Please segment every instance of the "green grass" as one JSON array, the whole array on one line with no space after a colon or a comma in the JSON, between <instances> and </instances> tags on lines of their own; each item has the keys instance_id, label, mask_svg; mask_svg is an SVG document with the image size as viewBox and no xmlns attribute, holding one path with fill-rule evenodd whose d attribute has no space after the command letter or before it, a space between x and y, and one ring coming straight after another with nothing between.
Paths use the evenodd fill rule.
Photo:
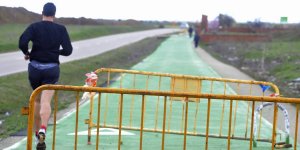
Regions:
<instances>
[{"instance_id":1,"label":"green grass","mask_svg":"<svg viewBox=\"0 0 300 150\"><path fill-rule=\"evenodd\" d=\"M145 25L138 25L134 26L124 25L110 25L112 26L104 25L67 25L66 27L70 35L71 40L74 41L90 38L119 33L129 32L143 30L149 29L153 29L154 27L155 26ZM1 24L0 27L0 53L9 52L18 50L18 41L20 36L26 28L27 28L28 24Z\"/></svg>"},{"instance_id":2,"label":"green grass","mask_svg":"<svg viewBox=\"0 0 300 150\"><path fill-rule=\"evenodd\" d=\"M275 41L268 43L264 43L264 51L260 48L246 49L242 51L241 50L241 55L243 55L248 59L259 59L263 57L270 60L278 59L282 60L283 59L286 61L290 61L295 60L299 58L300 45L299 41Z\"/></svg>"},{"instance_id":3,"label":"green grass","mask_svg":"<svg viewBox=\"0 0 300 150\"><path fill-rule=\"evenodd\" d=\"M73 25L71 26L67 26L67 28L70 33L70 35L71 39L75 41L83 39L92 38L96 37L101 36L119 33L129 32L141 30L150 29L150 26L110 26L90 26L92 25L78 26Z\"/></svg>"},{"instance_id":4,"label":"green grass","mask_svg":"<svg viewBox=\"0 0 300 150\"><path fill-rule=\"evenodd\" d=\"M84 59L63 64L61 64L61 69L60 84L69 85L84 85L85 78L85 73L90 72L99 68L105 67L120 68L128 69L142 60L156 49L164 39L160 38L150 38L140 42L110 51L100 55ZM23 129L27 126L27 116L22 116L20 112L21 107L28 105L29 97L32 91L29 85L26 71L21 73L13 74L8 76L0 77L0 120L5 120L1 126L0 124L0 138L6 137ZM60 98L59 105L59 109L66 108L70 103L74 102L75 98L73 97L69 97L67 93L63 94L59 93ZM105 82L106 77L101 77L100 75L99 86L104 80ZM10 115L8 116L4 115L7 111Z\"/></svg>"},{"instance_id":5,"label":"green grass","mask_svg":"<svg viewBox=\"0 0 300 150\"><path fill-rule=\"evenodd\" d=\"M6 52L14 50L17 50L17 46L19 38L21 34L24 30L26 27L26 25L24 24L2 24L4 25L0 25L0 53Z\"/></svg>"},{"instance_id":6,"label":"green grass","mask_svg":"<svg viewBox=\"0 0 300 150\"><path fill-rule=\"evenodd\" d=\"M292 63L284 62L284 63L277 66L273 69L272 69L271 73L273 74L282 81L289 81L293 79L298 78L300 75L300 66L298 65L296 65Z\"/></svg>"}]
</instances>

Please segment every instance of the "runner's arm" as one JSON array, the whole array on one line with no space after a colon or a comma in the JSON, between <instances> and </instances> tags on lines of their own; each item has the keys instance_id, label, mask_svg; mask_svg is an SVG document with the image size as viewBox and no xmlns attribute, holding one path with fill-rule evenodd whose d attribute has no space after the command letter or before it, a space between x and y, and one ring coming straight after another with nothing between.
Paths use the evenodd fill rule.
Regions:
<instances>
[{"instance_id":1,"label":"runner's arm","mask_svg":"<svg viewBox=\"0 0 300 150\"><path fill-rule=\"evenodd\" d=\"M62 44L62 49L60 51L60 55L67 56L71 55L73 49L71 43L68 33L65 27L64 27L62 31L63 33L62 42L61 46Z\"/></svg>"},{"instance_id":2,"label":"runner's arm","mask_svg":"<svg viewBox=\"0 0 300 150\"><path fill-rule=\"evenodd\" d=\"M30 40L32 40L33 35L33 31L31 26L29 26L23 33L20 37L19 40L19 49L25 54L23 55L28 55L29 57L28 44Z\"/></svg>"}]
</instances>

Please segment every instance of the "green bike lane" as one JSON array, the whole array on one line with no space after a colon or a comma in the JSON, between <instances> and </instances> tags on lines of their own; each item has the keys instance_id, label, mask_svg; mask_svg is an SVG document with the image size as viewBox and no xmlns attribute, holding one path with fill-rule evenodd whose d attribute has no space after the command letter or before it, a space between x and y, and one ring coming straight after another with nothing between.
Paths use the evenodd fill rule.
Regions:
<instances>
[{"instance_id":1,"label":"green bike lane","mask_svg":"<svg viewBox=\"0 0 300 150\"><path fill-rule=\"evenodd\" d=\"M191 44L192 41L185 35L173 35L161 44L155 52L130 69L136 70L156 72L193 75L215 77L220 77L214 70L199 58ZM74 149L75 113L74 111L57 122L55 146L56 149ZM130 95L124 95L124 102L122 126L130 124L139 127L141 122L141 96L136 96L133 104ZM103 124L105 119L106 124L118 125L118 111L119 95L108 95L109 102L107 106L105 99L107 95L102 93L101 98L101 108L100 123ZM155 110L157 105L159 107L157 126L158 129L162 129L163 111L163 98L159 96L159 102L157 97L148 96L145 101L145 128L153 128L155 125ZM88 118L89 110L89 101L80 106L79 111L78 138L77 149L95 149L96 140L95 129L93 129L92 144L87 146L87 126L83 121ZM182 131L183 126L181 122L184 103L177 101L170 106L170 102L168 102L167 115L171 115L170 123L168 124L172 130ZM118 149L118 130L112 129L104 128L100 130L99 145L99 149ZM248 138L250 133L250 124L246 131L245 126L247 111L247 102L239 102L237 109L236 125L234 130L235 136L244 136L248 130ZM211 106L210 129L208 133L219 134L223 101L217 100L212 100ZM139 149L140 139L140 132L131 130L122 130L122 142L121 149L130 150ZM161 149L162 133L143 132L143 149ZM196 122L196 133L205 133L206 126L207 100L201 100L199 104L199 110ZM183 149L183 135L165 134L165 149ZM187 149L205 149L205 137L195 136L187 136ZM218 138L209 138L208 145L208 149L227 149L227 140ZM194 131L195 116L197 103L189 103L188 126L188 131ZM225 101L224 119L222 123L222 129L221 134L226 136L228 132L229 101ZM267 121L263 120L261 128L261 138L270 138L272 131L271 125ZM243 140L231 140L231 149L249 149L249 141ZM122 78L122 88L131 88L133 80L131 75L126 74ZM52 149L52 126L49 125L46 139L47 149ZM136 80L137 89L145 87L144 77L138 76ZM270 149L271 143L258 142L258 147L252 149ZM153 89L157 89L157 85L152 83L157 83L158 78L151 78L149 81L149 90ZM214 84L214 92L220 94L224 92L223 85ZM210 91L210 84L202 84L202 90ZM17 149L25 149L26 141L22 141ZM170 85L162 84L161 90L169 90ZM97 112L97 103L98 95L95 96L94 112ZM228 94L236 94L229 87L227 90ZM97 118L95 114L92 121L96 124ZM128 121L133 113L133 122ZM118 84L112 84L112 87L118 87ZM172 113L169 112L172 108ZM251 118L249 117L249 123Z\"/></svg>"}]
</instances>

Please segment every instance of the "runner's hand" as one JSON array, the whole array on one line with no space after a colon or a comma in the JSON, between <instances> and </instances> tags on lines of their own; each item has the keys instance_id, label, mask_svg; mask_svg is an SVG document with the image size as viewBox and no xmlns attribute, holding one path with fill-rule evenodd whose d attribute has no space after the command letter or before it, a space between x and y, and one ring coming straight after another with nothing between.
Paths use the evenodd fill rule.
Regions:
<instances>
[{"instance_id":1,"label":"runner's hand","mask_svg":"<svg viewBox=\"0 0 300 150\"><path fill-rule=\"evenodd\" d=\"M25 55L24 58L25 60L29 60L30 56L29 55Z\"/></svg>"}]
</instances>

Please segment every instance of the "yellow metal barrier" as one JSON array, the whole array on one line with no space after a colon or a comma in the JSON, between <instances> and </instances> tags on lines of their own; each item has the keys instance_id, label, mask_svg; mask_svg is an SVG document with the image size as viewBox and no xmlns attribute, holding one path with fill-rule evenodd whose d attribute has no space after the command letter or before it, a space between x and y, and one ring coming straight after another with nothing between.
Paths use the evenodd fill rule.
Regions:
<instances>
[{"instance_id":1,"label":"yellow metal barrier","mask_svg":"<svg viewBox=\"0 0 300 150\"><path fill-rule=\"evenodd\" d=\"M123 89L117 88L86 87L80 86L49 85L44 85L36 89L31 95L28 109L24 109L24 113L28 115L27 147L28 150L32 149L34 106L33 108L35 97L39 95L44 90L55 90L56 92L54 100L54 116L52 149L55 149L56 141L56 124L57 102L58 100L57 91L74 91L76 96L76 120L74 129L75 133L74 140L74 149L77 149L78 137L78 121L80 94L79 92L89 92L98 94L97 117L97 123L95 127L97 127L96 144L96 150L101 146L99 135L100 135L99 128L107 127L119 129L118 135L118 149L121 149L122 141L122 130L135 130L140 132L139 139L139 149L143 149L143 145L144 137L143 139L144 132L154 132L161 133L161 139L159 144L161 144L161 149L165 149L171 143L166 143L166 134L178 134L183 136L182 147L185 150L188 146L189 136L200 136L205 137L205 149L209 149L209 141L210 137L227 138L227 149L230 149L232 139L241 139L232 136L232 129L233 101L248 101L252 103L252 106L259 102L274 102L274 111L273 120L275 120L272 127L271 149L273 149L276 144L276 138L275 140L276 132L277 108L277 103L291 103L297 105L295 128L295 137L297 136L298 128L298 116L300 99L296 98L269 97L263 96L232 95L199 93L183 92L178 92L146 90ZM225 101L229 102L228 129L228 134L219 136L211 134L212 130L210 130L211 126L210 124L215 118L210 117L211 113L213 113L212 109L215 109L211 102ZM185 106L184 116L183 131L169 130L166 129L167 121L167 104L173 102L168 100L172 97L177 97L184 98L183 102ZM104 120L100 120L100 116L105 110L100 106L101 102L101 96L105 94L111 94L119 97L119 107L115 107L119 113L118 118L118 123L114 125L105 125ZM201 99L201 101L207 101L205 107L207 107L206 112L207 116L205 126L205 132L195 132L192 127L188 118L192 116L190 108L195 103L187 100L190 98ZM146 117L146 108L151 106L146 105L146 98L147 96L149 101L154 101L153 97L163 97L163 116L161 120L161 128L152 129L150 128L146 128L149 123ZM130 126L128 119L128 114L125 118L125 107L127 110L130 106L131 96L139 96L138 100L140 101L140 111L134 113L140 114L140 119L133 123L136 127ZM249 138L246 140L250 140L249 145L249 149L252 149L254 118L254 107L252 107L250 134ZM297 138L295 138L294 141L294 147L296 150ZM200 141L196 143L201 143Z\"/></svg>"},{"instance_id":2,"label":"yellow metal barrier","mask_svg":"<svg viewBox=\"0 0 300 150\"><path fill-rule=\"evenodd\" d=\"M95 71L96 74L107 76L106 83L106 87L111 87L111 82L116 83L113 85L120 85L114 88L118 88L149 90L154 90L172 92L188 92L200 94L211 94L215 93L224 95L233 95L234 93L229 90L228 85L235 87L238 95L250 95L250 96L254 94L259 95L259 94L253 92L252 90L254 86L270 86L275 95L280 95L278 87L272 83L268 82L261 81L241 80L221 78L187 75L164 73L130 70L119 69L109 68L102 68ZM197 122L200 102L200 98L190 98L187 100L197 102L196 104L194 120L194 133L196 132ZM245 126L245 133L244 137L235 137L243 139L242 138L246 139L248 136L248 121L250 117L250 109L252 105L251 102L248 102L247 109L246 121ZM219 131L218 136L222 137L224 117L225 105L225 100L223 100L222 108L221 117L219 125ZM89 131L96 126L92 121L93 105L92 99L91 98L90 109L90 117L87 121ZM238 101L236 101L234 110L232 112L234 116L233 119L232 136L235 136L236 117L238 105ZM171 101L169 106L167 130L170 131L170 123L172 120L172 111L173 102ZM158 105L160 100L158 95L156 102L154 131L157 129ZM260 111L258 134L255 140L267 140L259 138L261 134L262 112L264 111ZM184 112L186 108L184 104L182 104L182 113L180 131L183 131L184 123ZM132 87L123 87L124 81L128 81L132 82ZM170 97L170 100L179 100L183 101L185 97ZM104 117L104 125L106 125L106 121L108 109L106 109ZM133 110L135 96L132 96L132 104L130 109ZM131 111L130 124L130 128L132 124L132 115L133 111ZM114 79L116 78L115 74L119 74L119 80ZM240 91L247 89L249 90L243 94ZM106 106L108 106L108 95L106 98ZM265 96L264 92L259 93L261 96ZM91 135L89 135L88 142L89 144ZM209 88L201 88L204 86ZM135 84L138 82L139 85ZM261 105L263 102L261 100ZM153 85L150 87L149 85Z\"/></svg>"}]
</instances>

